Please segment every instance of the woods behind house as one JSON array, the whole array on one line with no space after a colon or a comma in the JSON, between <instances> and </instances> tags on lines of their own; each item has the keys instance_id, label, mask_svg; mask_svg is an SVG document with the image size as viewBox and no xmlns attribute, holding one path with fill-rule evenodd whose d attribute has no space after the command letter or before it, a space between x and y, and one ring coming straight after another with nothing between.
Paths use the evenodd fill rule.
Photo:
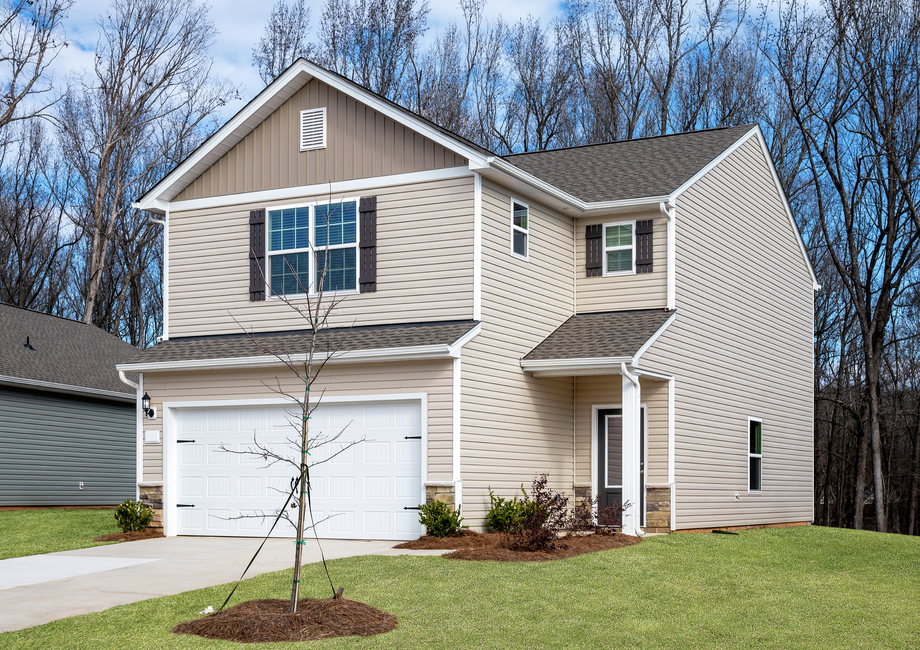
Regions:
<instances>
[{"instance_id":1,"label":"woods behind house","mask_svg":"<svg viewBox=\"0 0 920 650\"><path fill-rule=\"evenodd\" d=\"M514 22L486 17L486 0L460 0L454 24L431 27L429 5L417 0L326 0L313 11L301 2L278 0L261 35L253 33L252 64L267 84L299 57L306 57L501 155L749 123L760 124L822 287L815 300L815 523L920 535L920 300L917 259L920 252L920 5L907 2L868 0L752 4L746 0L569 0L549 23L531 17ZM241 95L233 81L216 78L208 49L216 34L205 5L177 0L115 0L103 18L92 68L61 80L48 72L55 57L66 56L70 0L3 0L0 6L0 296L2 302L93 323L142 348L156 342L162 319L160 227L130 204L217 128L224 103Z\"/></svg>"}]
</instances>

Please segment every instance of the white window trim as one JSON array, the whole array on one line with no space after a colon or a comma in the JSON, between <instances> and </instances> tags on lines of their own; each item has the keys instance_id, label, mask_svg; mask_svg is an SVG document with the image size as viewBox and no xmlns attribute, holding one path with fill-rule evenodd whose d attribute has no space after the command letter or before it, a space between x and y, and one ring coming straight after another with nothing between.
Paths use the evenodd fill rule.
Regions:
<instances>
[{"instance_id":1,"label":"white window trim","mask_svg":"<svg viewBox=\"0 0 920 650\"><path fill-rule=\"evenodd\" d=\"M356 242L347 244L328 245L321 250L334 250L354 247L356 251L355 289L324 292L340 296L355 295L359 294L360 264L360 197L345 197L330 202L315 200L275 206L265 207L265 248L266 254L265 271L265 293L267 301L276 301L281 300L281 296L274 293L271 287L271 256L301 253L309 253L309 272L308 293L284 294L287 299L295 298L314 297L318 295L315 284L316 265L315 252L321 249L311 247L305 248L286 249L277 251L270 251L270 221L269 212L295 208L310 208L308 241L312 244L315 240L315 227L316 223L315 210L318 206L354 202L356 211Z\"/></svg>"},{"instance_id":2,"label":"white window trim","mask_svg":"<svg viewBox=\"0 0 920 650\"><path fill-rule=\"evenodd\" d=\"M602 262L603 268L603 277L610 277L636 274L636 220L610 222L602 224L602 232L603 254ZM632 241L630 246L623 246L607 247L606 244L607 239L606 234L607 227L631 225ZM631 270L608 272L608 252L627 249L628 248L632 251L631 260Z\"/></svg>"},{"instance_id":3,"label":"white window trim","mask_svg":"<svg viewBox=\"0 0 920 650\"><path fill-rule=\"evenodd\" d=\"M300 111L299 136L300 134L300 152L325 149L327 145L327 117L326 106L321 108L309 109ZM322 121L322 139L320 144L305 147L303 143L304 136L303 131L303 124L305 115L312 113L320 113Z\"/></svg>"},{"instance_id":4,"label":"white window trim","mask_svg":"<svg viewBox=\"0 0 920 650\"><path fill-rule=\"evenodd\" d=\"M510 252L513 257L525 261L529 261L530 226L531 224L530 209L529 204L511 197L510 202L510 218L509 222L510 228ZM522 228L514 225L514 207L515 203L527 209L527 228ZM514 232L522 232L525 236L525 253L523 256L514 251Z\"/></svg>"},{"instance_id":5,"label":"white window trim","mask_svg":"<svg viewBox=\"0 0 920 650\"><path fill-rule=\"evenodd\" d=\"M763 421L761 418L747 417L747 424L746 439L745 443L747 448L747 482L748 494L763 494L763 456L762 452L763 440ZM761 424L761 454L752 453L750 450L750 430L752 421ZM750 458L757 458L761 459L760 472L760 490L751 490L751 476L750 471L751 465Z\"/></svg>"}]
</instances>

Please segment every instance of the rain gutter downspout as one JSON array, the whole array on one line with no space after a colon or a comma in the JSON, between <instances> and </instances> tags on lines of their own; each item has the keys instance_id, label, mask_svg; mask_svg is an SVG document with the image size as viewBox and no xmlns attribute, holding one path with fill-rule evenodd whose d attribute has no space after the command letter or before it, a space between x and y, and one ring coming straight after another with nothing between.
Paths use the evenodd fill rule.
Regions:
<instances>
[{"instance_id":1,"label":"rain gutter downspout","mask_svg":"<svg viewBox=\"0 0 920 650\"><path fill-rule=\"evenodd\" d=\"M667 302L666 307L667 311L673 311L676 307L676 263L675 244L676 240L675 227L675 205L673 200L659 203L659 210L667 219Z\"/></svg>"},{"instance_id":2,"label":"rain gutter downspout","mask_svg":"<svg viewBox=\"0 0 920 650\"><path fill-rule=\"evenodd\" d=\"M628 379L636 387L637 395L641 395L640 390L640 385L638 377L630 373L625 362L621 362L621 372L622 376ZM645 532L641 529L641 511L636 518L635 531L639 537L645 536ZM638 398L634 407L637 425L639 421L639 412L641 408L640 401ZM639 482L639 489L641 492L642 486L642 482L640 477ZM634 444L639 444L637 439ZM641 457L641 449L640 451L640 459Z\"/></svg>"},{"instance_id":3,"label":"rain gutter downspout","mask_svg":"<svg viewBox=\"0 0 920 650\"><path fill-rule=\"evenodd\" d=\"M143 373L139 373L139 382L134 382L127 378L125 371L119 370L118 373L119 379L125 384L135 389L136 395L135 405L136 409L136 459L135 500L140 501L140 487L138 483L142 480L143 464L143 415L141 408Z\"/></svg>"}]
</instances>

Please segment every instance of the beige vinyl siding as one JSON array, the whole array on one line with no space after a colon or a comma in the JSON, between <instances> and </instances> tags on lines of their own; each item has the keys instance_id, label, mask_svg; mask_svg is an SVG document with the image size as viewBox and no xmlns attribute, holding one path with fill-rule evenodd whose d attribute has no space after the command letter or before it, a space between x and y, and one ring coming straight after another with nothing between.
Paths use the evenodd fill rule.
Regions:
<instances>
[{"instance_id":1,"label":"beige vinyl siding","mask_svg":"<svg viewBox=\"0 0 920 650\"><path fill-rule=\"evenodd\" d=\"M592 439L594 407L605 406L622 407L622 377L618 375L604 376L584 376L575 378L576 411L576 435L575 444L576 484L589 484L592 480L591 467L595 443ZM646 408L647 421L646 428L648 438L647 443L646 484L662 484L668 482L668 382L642 377L640 381L641 402ZM596 486L592 486L592 494L597 492Z\"/></svg>"},{"instance_id":2,"label":"beige vinyl siding","mask_svg":"<svg viewBox=\"0 0 920 650\"><path fill-rule=\"evenodd\" d=\"M411 393L428 393L427 425L428 429L428 481L449 481L452 476L452 372L451 361L439 361L385 362L365 364L330 364L325 367L311 391L314 395L324 394L329 397L355 395L385 395ZM288 369L273 368L161 373L144 373L144 387L158 411L157 420L144 420L144 429L163 431L162 404L172 402L223 400L266 399L281 397L273 388L279 386L290 394L302 394L303 386ZM161 444L144 444L143 481L163 481L162 436Z\"/></svg>"},{"instance_id":3,"label":"beige vinyl siding","mask_svg":"<svg viewBox=\"0 0 920 650\"><path fill-rule=\"evenodd\" d=\"M472 176L364 191L363 196L377 195L377 292L347 294L331 316L330 326L338 326L471 319L473 306L473 180ZM306 327L306 323L288 306L279 300L249 301L249 210L283 205L310 205L329 202L329 196L310 196L301 200L174 212L170 214L169 337L239 333L242 327L256 331L281 331ZM350 195L331 197L335 200L358 198Z\"/></svg>"},{"instance_id":4,"label":"beige vinyl siding","mask_svg":"<svg viewBox=\"0 0 920 650\"><path fill-rule=\"evenodd\" d=\"M175 200L197 199L246 192L294 187L467 165L465 159L314 78L179 194ZM326 107L327 133L326 149L300 152L299 111Z\"/></svg>"},{"instance_id":5,"label":"beige vinyl siding","mask_svg":"<svg viewBox=\"0 0 920 650\"><path fill-rule=\"evenodd\" d=\"M473 526L480 526L489 506L488 487L504 497L518 494L522 483L528 488L535 474L548 472L553 487L572 494L573 399L571 378L536 379L521 370L520 359L572 314L572 221L529 201L529 262L511 256L511 199L508 193L487 181L483 181L482 215L482 332L464 347L462 355L462 452L463 512Z\"/></svg>"},{"instance_id":6,"label":"beige vinyl siding","mask_svg":"<svg viewBox=\"0 0 920 650\"><path fill-rule=\"evenodd\" d=\"M575 237L576 265L575 273L576 283L576 312L581 313L660 308L667 305L667 220L659 211L629 214L578 219ZM589 225L653 219L653 271L649 273L603 277L587 277L585 269L586 256L585 229Z\"/></svg>"},{"instance_id":7,"label":"beige vinyl siding","mask_svg":"<svg viewBox=\"0 0 920 650\"><path fill-rule=\"evenodd\" d=\"M811 521L813 513L812 364L813 298L812 281L759 144L752 138L681 196L677 203L677 319L643 357L640 366L676 375L676 522L679 529L719 526ZM748 417L763 419L763 494L748 495Z\"/></svg>"}]
</instances>

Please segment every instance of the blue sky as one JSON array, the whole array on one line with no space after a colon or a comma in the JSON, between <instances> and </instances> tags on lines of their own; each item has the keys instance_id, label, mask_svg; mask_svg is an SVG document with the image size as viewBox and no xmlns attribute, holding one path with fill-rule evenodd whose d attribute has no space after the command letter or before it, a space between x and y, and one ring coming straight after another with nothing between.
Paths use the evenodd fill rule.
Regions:
<instances>
[{"instance_id":1,"label":"blue sky","mask_svg":"<svg viewBox=\"0 0 920 650\"><path fill-rule=\"evenodd\" d=\"M265 0L254 2L242 2L238 0L212 0L210 15L219 33L210 52L215 60L214 73L229 78L242 87L241 100L227 105L221 120L228 119L262 89L263 85L251 63L251 48L262 34L274 0ZM72 45L64 50L54 65L54 72L57 82L60 86L67 76L82 69L92 70L93 54L98 36L97 18L106 11L110 4L108 0L77 0L65 25L67 38ZM530 0L526 3L489 0L486 9L487 18L496 18L500 13L506 21L515 21L530 14L545 20L551 19L559 9L557 0ZM458 4L450 0L429 0L431 11L429 15L429 36L452 20L459 20L461 16ZM311 25L315 27L320 19L323 3L317 0L307 3L311 10Z\"/></svg>"}]
</instances>

